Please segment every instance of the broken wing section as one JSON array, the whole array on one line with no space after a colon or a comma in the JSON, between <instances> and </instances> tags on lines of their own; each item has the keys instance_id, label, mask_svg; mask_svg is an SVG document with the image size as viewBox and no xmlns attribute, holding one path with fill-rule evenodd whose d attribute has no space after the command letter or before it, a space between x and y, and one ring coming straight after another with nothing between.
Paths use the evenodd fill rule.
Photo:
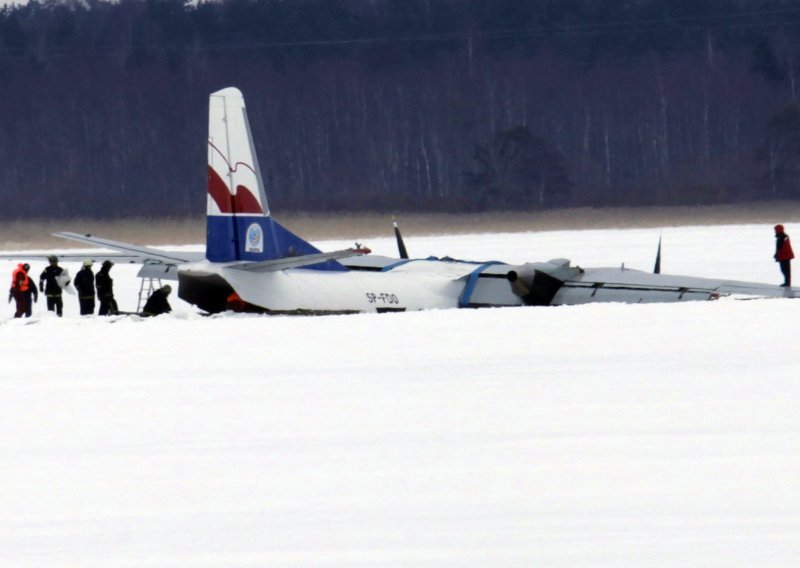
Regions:
<instances>
[{"instance_id":1,"label":"broken wing section","mask_svg":"<svg viewBox=\"0 0 800 568\"><path fill-rule=\"evenodd\" d=\"M512 265L488 263L479 267L467 278L460 302L460 307L495 307L517 305L542 306L616 302L623 303L659 303L714 300L728 296L735 299L780 298L800 298L800 289L742 281L659 274L623 268L583 268L571 265L567 259L554 259L549 261Z\"/></svg>"},{"instance_id":2,"label":"broken wing section","mask_svg":"<svg viewBox=\"0 0 800 568\"><path fill-rule=\"evenodd\" d=\"M583 268L572 266L567 259L556 259L543 263L531 263L511 268L507 274L515 294L521 298L526 305L572 305L598 302L653 303L710 300L715 300L723 296L742 296L772 298L800 298L800 290L759 283L653 273L623 268Z\"/></svg>"}]
</instances>

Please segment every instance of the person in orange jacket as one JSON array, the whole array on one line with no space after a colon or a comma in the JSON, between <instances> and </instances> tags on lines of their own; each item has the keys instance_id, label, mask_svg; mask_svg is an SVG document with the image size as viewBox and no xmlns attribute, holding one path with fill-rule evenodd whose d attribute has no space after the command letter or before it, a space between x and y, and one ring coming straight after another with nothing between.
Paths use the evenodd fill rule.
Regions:
<instances>
[{"instance_id":1,"label":"person in orange jacket","mask_svg":"<svg viewBox=\"0 0 800 568\"><path fill-rule=\"evenodd\" d=\"M27 284L28 288L25 294L26 309L25 310L25 317L29 319L32 315L32 304L38 302L38 289L36 285L35 280L30 278L30 264L24 263L23 267L28 278Z\"/></svg>"},{"instance_id":2,"label":"person in orange jacket","mask_svg":"<svg viewBox=\"0 0 800 568\"><path fill-rule=\"evenodd\" d=\"M28 312L28 305L30 293L30 283L25 264L20 263L12 273L12 281L9 296L9 303L13 297L16 304L15 318L20 318Z\"/></svg>"},{"instance_id":3,"label":"person in orange jacket","mask_svg":"<svg viewBox=\"0 0 800 568\"><path fill-rule=\"evenodd\" d=\"M779 263L780 269L784 277L784 282L781 287L791 287L791 261L794 257L789 235L785 233L783 225L777 224L774 228L776 240L776 251L773 258Z\"/></svg>"}]
</instances>

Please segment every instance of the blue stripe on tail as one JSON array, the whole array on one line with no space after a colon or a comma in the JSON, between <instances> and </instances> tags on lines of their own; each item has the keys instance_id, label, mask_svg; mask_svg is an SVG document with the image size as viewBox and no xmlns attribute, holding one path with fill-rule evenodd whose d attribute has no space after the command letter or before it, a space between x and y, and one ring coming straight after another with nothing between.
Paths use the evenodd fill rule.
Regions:
<instances>
[{"instance_id":1,"label":"blue stripe on tail","mask_svg":"<svg viewBox=\"0 0 800 568\"><path fill-rule=\"evenodd\" d=\"M223 262L248 261L254 262L319 253L322 252L269 217L259 215L239 215L230 216L220 215L207 215L207 228L206 257L210 262ZM348 269L335 261L328 261L305 268L346 271Z\"/></svg>"}]
</instances>

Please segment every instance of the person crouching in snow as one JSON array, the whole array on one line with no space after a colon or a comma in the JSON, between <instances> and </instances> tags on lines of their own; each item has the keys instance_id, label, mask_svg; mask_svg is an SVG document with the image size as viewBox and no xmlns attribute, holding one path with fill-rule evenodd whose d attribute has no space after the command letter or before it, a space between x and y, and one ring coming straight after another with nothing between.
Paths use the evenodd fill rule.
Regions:
<instances>
[{"instance_id":1,"label":"person crouching in snow","mask_svg":"<svg viewBox=\"0 0 800 568\"><path fill-rule=\"evenodd\" d=\"M167 299L171 291L171 285L164 285L163 287L154 291L148 299L143 309L142 315L147 316L155 316L171 312L171 307Z\"/></svg>"}]
</instances>

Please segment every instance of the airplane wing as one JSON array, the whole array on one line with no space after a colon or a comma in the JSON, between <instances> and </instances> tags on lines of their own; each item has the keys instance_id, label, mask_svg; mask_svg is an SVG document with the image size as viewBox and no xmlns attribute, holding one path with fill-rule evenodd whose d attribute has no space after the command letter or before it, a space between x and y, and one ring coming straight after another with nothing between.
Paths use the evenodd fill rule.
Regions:
<instances>
[{"instance_id":1,"label":"airplane wing","mask_svg":"<svg viewBox=\"0 0 800 568\"><path fill-rule=\"evenodd\" d=\"M17 253L6 253L0 254L0 259L9 260L37 260L46 261L50 256L54 256L61 260L69 260L74 261L91 260L99 262L100 260L111 259L126 260L132 263L137 262L141 262L141 257L137 256L118 253L98 253L96 254L84 252L74 253L31 253L24 251Z\"/></svg>"},{"instance_id":2,"label":"airplane wing","mask_svg":"<svg viewBox=\"0 0 800 568\"><path fill-rule=\"evenodd\" d=\"M694 300L711 300L724 296L744 296L787 298L800 298L800 289L751 282L651 273L625 268L582 268L571 266L564 258L544 263L531 263L513 268L507 273L516 294L528 305L570 305L594 302L616 302L633 303L668 302Z\"/></svg>"},{"instance_id":3,"label":"airplane wing","mask_svg":"<svg viewBox=\"0 0 800 568\"><path fill-rule=\"evenodd\" d=\"M127 258L134 262L151 261L150 264L160 263L167 264L180 264L205 260L205 254L200 252L182 251L166 251L143 246L106 239L70 232L59 232L52 234L58 237L118 251L123 254L106 255L102 258ZM80 258L87 258L84 253ZM55 255L61 257L65 255Z\"/></svg>"},{"instance_id":4,"label":"airplane wing","mask_svg":"<svg viewBox=\"0 0 800 568\"><path fill-rule=\"evenodd\" d=\"M753 282L650 273L624 268L586 268L579 277L565 281L559 297L562 301L574 298L580 303L595 300L614 301L618 299L622 301L638 301L642 302L683 300L692 299L713 299L723 296L748 296L786 298L795 298L800 296L797 289Z\"/></svg>"},{"instance_id":5,"label":"airplane wing","mask_svg":"<svg viewBox=\"0 0 800 568\"><path fill-rule=\"evenodd\" d=\"M513 266L500 264L482 267L469 277L459 302L462 307L498 306L523 304L536 306L559 305L572 305L599 302L647 303L698 300L712 300L727 296L734 298L800 298L800 288L790 288L752 282L650 273L626 268L582 268L572 265L567 259L554 259L547 262L531 263Z\"/></svg>"},{"instance_id":6,"label":"airplane wing","mask_svg":"<svg viewBox=\"0 0 800 568\"><path fill-rule=\"evenodd\" d=\"M205 254L201 252L183 251L167 251L93 236L89 234L82 234L70 232L57 232L54 236L120 252L104 253L98 258L107 259L127 260L132 263L143 263L138 276L171 279L177 279L177 266L182 264L205 261ZM363 247L346 249L325 253L318 253L253 262L243 262L229 265L230 268L256 272L269 272L314 265L330 260L355 257L371 253L369 249ZM30 254L0 255L0 258L18 259L23 258L47 259L52 253L50 254ZM85 252L78 253L54 254L60 259L86 259L91 257Z\"/></svg>"}]
</instances>

